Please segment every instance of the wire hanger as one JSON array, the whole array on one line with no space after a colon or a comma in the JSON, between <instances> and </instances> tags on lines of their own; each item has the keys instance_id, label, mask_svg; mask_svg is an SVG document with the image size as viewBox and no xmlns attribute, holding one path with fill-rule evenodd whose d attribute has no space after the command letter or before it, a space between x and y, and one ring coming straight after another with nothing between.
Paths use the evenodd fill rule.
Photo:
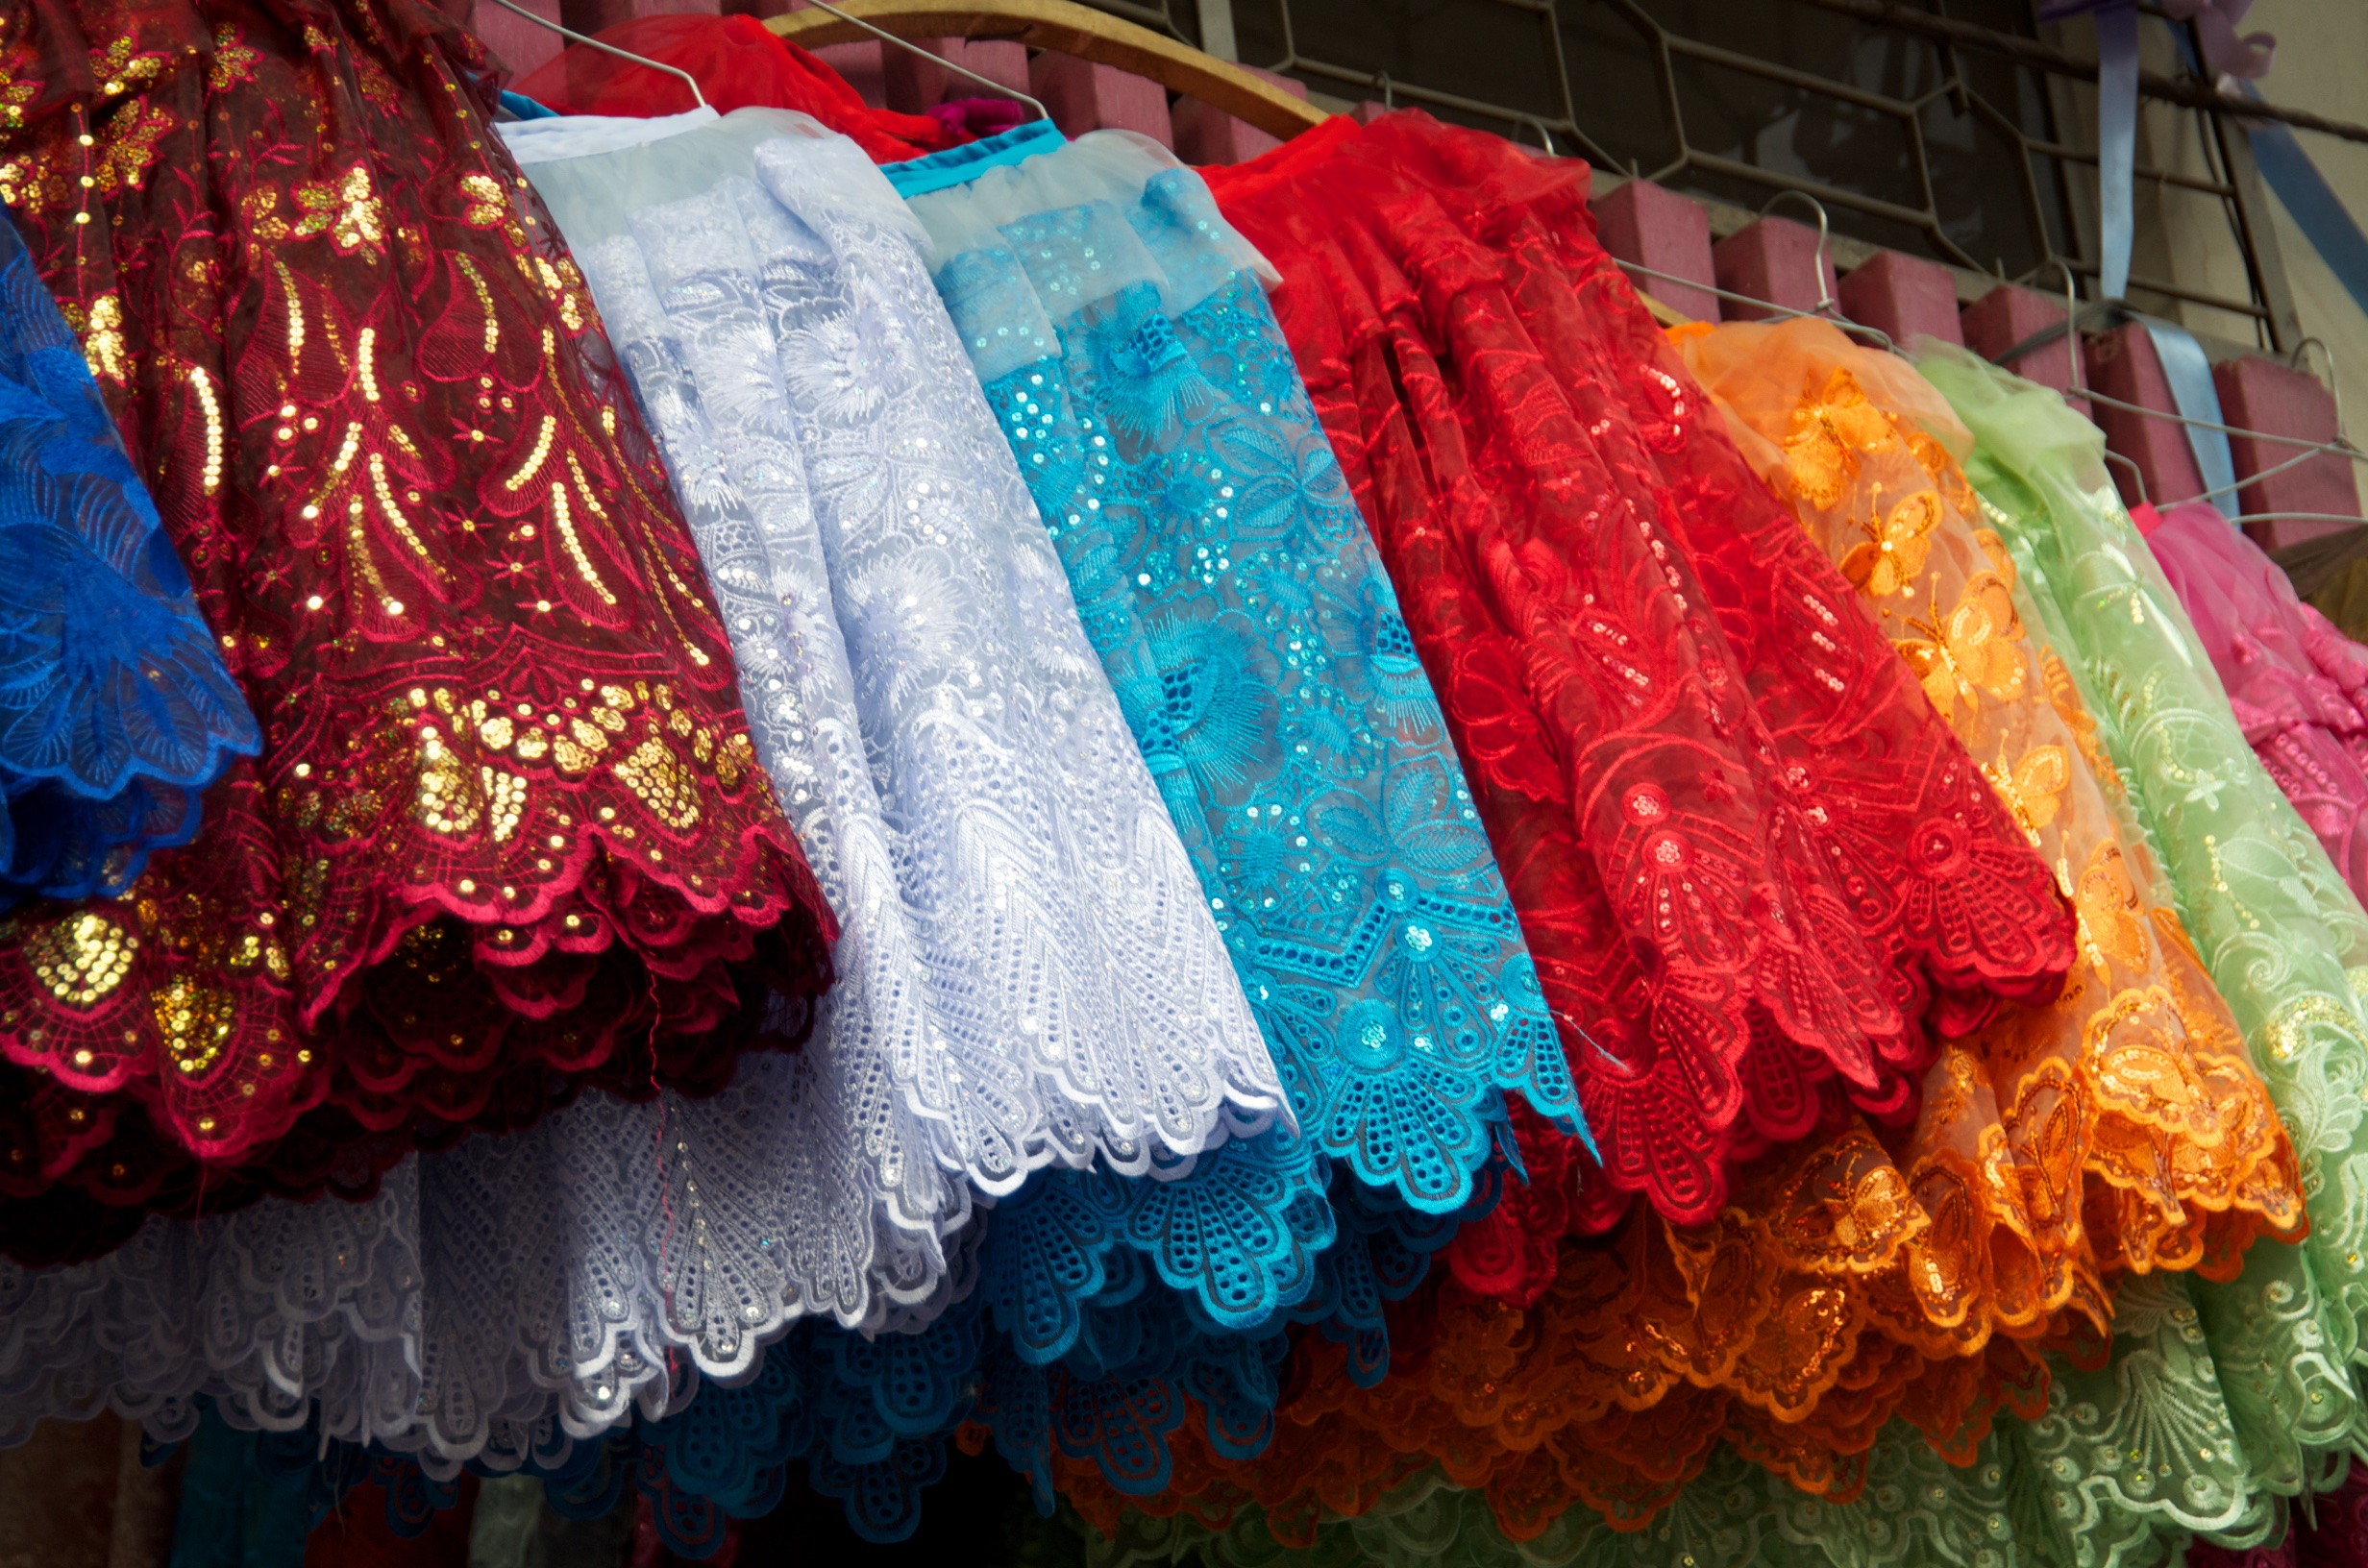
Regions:
<instances>
[{"instance_id":1,"label":"wire hanger","mask_svg":"<svg viewBox=\"0 0 2368 1568\"><path fill-rule=\"evenodd\" d=\"M1852 321L1841 313L1824 280L1829 262L1830 228L1826 209L1817 199L1803 191L1779 191L1762 209L1762 216L1787 197L1806 202L1818 217L1819 234L1815 262L1820 299L1815 309L1804 310L1616 257L1611 258L1622 269L1655 279L1678 283L1727 301L1747 305L1785 319L1811 319L1822 321L1844 331L1871 338L1885 351L1906 357L1893 339L1880 329Z\"/></svg>"},{"instance_id":2,"label":"wire hanger","mask_svg":"<svg viewBox=\"0 0 2368 1568\"><path fill-rule=\"evenodd\" d=\"M2068 388L2084 394L2083 355L2077 335L2068 331L2063 333L2068 358ZM2066 305L2064 320L2068 324L2078 318L2077 281L2067 262L2059 257L2051 256L2047 262L2060 270L2063 280ZM2010 350L2006 358L2017 357ZM2003 364L2003 359L1992 362Z\"/></svg>"},{"instance_id":3,"label":"wire hanger","mask_svg":"<svg viewBox=\"0 0 2368 1568\"><path fill-rule=\"evenodd\" d=\"M992 88L999 95L1013 98L1034 110L1037 119L1050 120L1047 107L1037 99L937 55L823 0L805 0L810 5L954 74ZM686 70L655 61L568 28L532 12L512 0L493 0L494 4L568 39L681 80L701 110L708 107L695 78Z\"/></svg>"},{"instance_id":4,"label":"wire hanger","mask_svg":"<svg viewBox=\"0 0 2368 1568\"><path fill-rule=\"evenodd\" d=\"M2298 342L2287 357L2289 368L2307 371L2305 364L2306 351L2312 346L2318 347L2327 359L2326 383L2334 406L2337 442L2348 444L2348 439L2336 361L2331 348L2318 336L2306 336Z\"/></svg>"},{"instance_id":5,"label":"wire hanger","mask_svg":"<svg viewBox=\"0 0 2368 1568\"><path fill-rule=\"evenodd\" d=\"M2140 504L2150 506L2154 505L2149 495L2142 468L2133 459L2112 450L2109 445L2098 449L2109 465L2114 465L2126 470L2139 497Z\"/></svg>"},{"instance_id":6,"label":"wire hanger","mask_svg":"<svg viewBox=\"0 0 2368 1568\"><path fill-rule=\"evenodd\" d=\"M1016 41L1031 51L1046 51L1117 68L1155 81L1172 93L1193 98L1285 141L1330 119L1331 114L1238 64L1217 59L1164 34L1074 0L964 0L950 9L946 0L842 0L768 16L763 25L772 33L810 48L885 35L899 43L951 36ZM1008 95L1010 89L938 59L958 73Z\"/></svg>"},{"instance_id":7,"label":"wire hanger","mask_svg":"<svg viewBox=\"0 0 2368 1568\"><path fill-rule=\"evenodd\" d=\"M2232 527L2253 523L2282 522L2328 522L2360 527L2368 521L2356 515L2280 511L2255 514L2241 514L2230 521Z\"/></svg>"},{"instance_id":8,"label":"wire hanger","mask_svg":"<svg viewBox=\"0 0 2368 1568\"><path fill-rule=\"evenodd\" d=\"M2297 455L2249 477L2167 505L2211 501L2220 495L2240 493L2246 487L2327 453L2368 463L2368 454L2352 445L2345 433L2339 393L2334 387L2333 353L2322 339L2306 337L2288 356L2289 367L2297 369L2305 349L2315 343L2329 359L2328 384L2336 401L2337 435L2331 444L2200 420L2111 397L2084 385L2078 330L2082 314L2070 267L2060 257L2050 257L2048 263L2060 271L2064 281L2066 307L2062 321L2026 338L1990 361L2003 366L2060 338L2066 342L2070 376L2067 397L2075 394L2096 404L2153 419L2217 430L2232 436L2303 449ZM2331 514L2265 513L2242 515L2232 520L2232 525L2278 520L2363 522L2361 518L2340 518ZM2143 503L2151 504L2141 471L2135 461L2105 448L2107 460L2127 469ZM2093 314L2109 323L2119 307L2110 303Z\"/></svg>"},{"instance_id":9,"label":"wire hanger","mask_svg":"<svg viewBox=\"0 0 2368 1568\"><path fill-rule=\"evenodd\" d=\"M1764 219L1775 206L1788 198L1807 203L1814 212L1817 220L1818 235L1815 256L1815 275L1820 298L1814 313L1820 315L1837 314L1838 305L1826 282L1830 262L1830 221L1828 211L1819 200L1804 191L1784 189L1771 196L1759 211Z\"/></svg>"},{"instance_id":10,"label":"wire hanger","mask_svg":"<svg viewBox=\"0 0 2368 1568\"><path fill-rule=\"evenodd\" d=\"M2236 437L2300 449L2305 456L2330 454L2368 463L2368 454L2339 434L2335 442L2321 442L2189 417L2119 400L2087 388L2081 395L2108 406L2172 423L2215 430ZM2239 482L2238 488L2265 476L2267 471Z\"/></svg>"},{"instance_id":11,"label":"wire hanger","mask_svg":"<svg viewBox=\"0 0 2368 1568\"><path fill-rule=\"evenodd\" d=\"M2321 455L2335 455L2368 463L2368 453L2351 444L2345 432L2339 392L2335 389L2333 353L2321 338L2305 338L2288 356L2289 368L2298 368L2305 350L2315 343L2328 358L2330 391L2336 399L2337 433L2333 442L2320 442L2206 421L2111 397L2084 385L2078 334L2083 323L2072 269L2060 257L2050 257L2047 263L2060 270L2064 280L2066 306L2063 320L2025 338L1990 361L2003 366L2060 338L2067 346L2071 380L2066 396L2075 394L2096 404L2148 418L2220 431L2227 435L2302 449L2296 456L2236 481L2166 505L2182 505L2241 492L2244 488ZM2241 515L2231 524L2278 520L2363 522L2360 518L2340 519L2331 514L2265 513ZM2107 458L2128 469L2142 501L2151 504L2138 465L2108 448ZM2088 312L2102 324L2110 325L2124 310L2112 301Z\"/></svg>"},{"instance_id":12,"label":"wire hanger","mask_svg":"<svg viewBox=\"0 0 2368 1568\"><path fill-rule=\"evenodd\" d=\"M554 20L542 16L510 0L493 0L494 4L539 26L550 30L572 41L676 78L683 83L701 110L708 107L695 78L686 70L655 61L570 29Z\"/></svg>"},{"instance_id":13,"label":"wire hanger","mask_svg":"<svg viewBox=\"0 0 2368 1568\"><path fill-rule=\"evenodd\" d=\"M2084 385L2077 339L2064 332L2071 355L2071 380L2065 397L2077 396L2147 416L2201 425L2233 434L2306 449L2292 459L2190 500L2206 502L2220 494L2237 491L2319 455L2330 453L2368 462L2368 453L2352 447L2341 433L2340 410L2336 444L2322 443L2188 419L2109 397ZM1788 319L1813 319L1874 339L1883 349L1904 359L1908 357L1886 332L1822 310L1806 311L1614 257L1615 263L1627 271L1690 287L1724 300L1750 306ZM2276 521L2330 522L2362 526L2361 517L2316 513L2277 512L2240 515L2231 525ZM2153 505L2141 468L2131 458L2107 447L2099 449L2106 463L2126 472L2141 504ZM2068 267L2064 269L2068 304L2073 303L2073 280ZM1821 296L1823 264L1822 235L1819 271ZM1795 195L1818 205L1804 193L1784 192L1780 195ZM2322 341L2320 348L2329 354L2331 374L2332 355ZM1831 307L1830 295L1821 304ZM2013 350L2004 358L2019 356Z\"/></svg>"},{"instance_id":14,"label":"wire hanger","mask_svg":"<svg viewBox=\"0 0 2368 1568\"><path fill-rule=\"evenodd\" d=\"M1625 271L1674 283L1731 302L1751 306L1782 318L1817 320L1849 333L1862 334L1875 340L1882 349L1898 354L1897 345L1880 329L1813 310L1804 310L1616 257L1613 257L1614 263Z\"/></svg>"},{"instance_id":15,"label":"wire hanger","mask_svg":"<svg viewBox=\"0 0 2368 1568\"><path fill-rule=\"evenodd\" d=\"M2062 321L2017 343L1989 362L2003 366L2060 338L2066 342L2070 375L2065 395L2150 418L2221 431L2229 435L2299 449L2298 454L2272 467L2172 505L2210 501L2220 495L2233 493L2322 455L2331 454L2368 464L2368 453L2353 445L2345 432L2340 403L2336 404L2337 433L2333 442L2320 442L2192 418L2114 398L2084 385L2078 331L2082 325L2074 275L2062 258L2050 257L2049 262L2062 272L2067 308ZM1788 319L1816 319L1872 339L1887 352L1907 357L1887 333L1841 316L1825 280L1831 231L1827 212L1820 201L1805 192L1786 190L1773 195L1761 209L1762 217L1787 197L1808 203L1819 220L1816 266L1820 302L1814 310L1803 310L1614 257L1615 263L1627 272L1673 282ZM2285 520L2342 522L2360 527L2366 519L2330 514L2281 513L2243 514L2233 524ZM2106 447L2105 459L2127 472L2142 504L2152 504L2141 470L2134 460ZM2329 385L2333 386L2334 355L2325 342L2314 337L2299 343L2287 361L2294 369L2306 347L2316 344L2329 361ZM2125 307L2108 301L2089 312L2109 321Z\"/></svg>"},{"instance_id":16,"label":"wire hanger","mask_svg":"<svg viewBox=\"0 0 2368 1568\"><path fill-rule=\"evenodd\" d=\"M960 65L846 11L826 0L805 0L809 5L856 27L900 49L929 61L943 69L993 89L997 95L1013 98L1033 110L1037 119L1049 121L1052 117L1042 102L981 74Z\"/></svg>"},{"instance_id":17,"label":"wire hanger","mask_svg":"<svg viewBox=\"0 0 2368 1568\"><path fill-rule=\"evenodd\" d=\"M2094 399L2098 396L2084 385L2083 356L2078 334L2066 329L2063 335L2067 353L2068 383L2064 395L2067 399L2076 394L2084 399ZM2142 505L2153 507L2142 468L2134 460L2113 451L2108 444L2098 449L2109 467L2118 467L2126 471ZM2077 281L2068 264L2060 257L2051 256L2047 262L2060 270L2063 280L2066 305L2064 320L2067 324L2078 320ZM2008 357L2016 356L2010 351Z\"/></svg>"}]
</instances>

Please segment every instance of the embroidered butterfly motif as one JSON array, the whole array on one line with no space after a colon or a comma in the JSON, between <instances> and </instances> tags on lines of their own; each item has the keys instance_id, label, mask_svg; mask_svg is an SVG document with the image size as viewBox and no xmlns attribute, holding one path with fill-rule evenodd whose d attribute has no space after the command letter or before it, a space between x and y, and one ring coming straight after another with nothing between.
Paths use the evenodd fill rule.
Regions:
<instances>
[{"instance_id":1,"label":"embroidered butterfly motif","mask_svg":"<svg viewBox=\"0 0 2368 1568\"><path fill-rule=\"evenodd\" d=\"M2148 968L2149 945L2136 892L2127 873L2120 845L2108 842L2098 845L2082 873L2074 894L2084 947L2101 952L2132 969Z\"/></svg>"},{"instance_id":2,"label":"embroidered butterfly motif","mask_svg":"<svg viewBox=\"0 0 2368 1568\"><path fill-rule=\"evenodd\" d=\"M2081 1155L2086 1145L2084 1103L2063 1063L2050 1061L2026 1079L2000 1117L2006 1136L1994 1139L1986 1132L1982 1139L1985 1180L1993 1191L1993 1205L2004 1213L2019 1212L2033 1229L2078 1222Z\"/></svg>"},{"instance_id":3,"label":"embroidered butterfly motif","mask_svg":"<svg viewBox=\"0 0 2368 1568\"><path fill-rule=\"evenodd\" d=\"M1939 497L1931 490L1918 490L1897 503L1878 521L1861 518L1857 524L1868 538L1849 551L1838 564L1845 577L1862 592L1879 600L1903 591L1921 572L1929 554L1931 533L1940 520Z\"/></svg>"},{"instance_id":4,"label":"embroidered butterfly motif","mask_svg":"<svg viewBox=\"0 0 2368 1568\"><path fill-rule=\"evenodd\" d=\"M1872 1272L1888 1264L1901 1245L1926 1229L1930 1221L1898 1168L1862 1124L1826 1145L1786 1184L1767 1224L1771 1239L1781 1247L1788 1265L1825 1274Z\"/></svg>"},{"instance_id":5,"label":"embroidered butterfly motif","mask_svg":"<svg viewBox=\"0 0 2368 1568\"><path fill-rule=\"evenodd\" d=\"M2039 745L2010 763L2008 745L2002 740L1996 761L1984 766L1983 772L2026 833L2035 841L2038 831L2053 823L2060 811L2062 794L2070 782L2069 758L2061 746Z\"/></svg>"},{"instance_id":6,"label":"embroidered butterfly motif","mask_svg":"<svg viewBox=\"0 0 2368 1568\"><path fill-rule=\"evenodd\" d=\"M1958 702L1976 709L1983 692L2004 701L2019 696L2025 688L2026 661L2022 627L2007 583L1997 574L1985 572L1970 577L1945 617L1939 613L1937 590L1933 593L1931 618L1908 624L1923 635L1900 640L1897 645L1944 720L1954 723Z\"/></svg>"},{"instance_id":7,"label":"embroidered butterfly motif","mask_svg":"<svg viewBox=\"0 0 2368 1568\"><path fill-rule=\"evenodd\" d=\"M1823 389L1807 397L1793 416L1797 429L1785 443L1787 464L1795 487L1817 510L1830 509L1840 502L1858 472L1860 453L1887 446L1898 438L1887 417L1869 402L1856 379L1845 369L1836 369Z\"/></svg>"},{"instance_id":8,"label":"embroidered butterfly motif","mask_svg":"<svg viewBox=\"0 0 2368 1568\"><path fill-rule=\"evenodd\" d=\"M1958 462L1938 440L1921 430L1908 430L1904 437L1908 450L1937 488L1945 504L1959 516L1968 518L1980 515L1980 502Z\"/></svg>"}]
</instances>

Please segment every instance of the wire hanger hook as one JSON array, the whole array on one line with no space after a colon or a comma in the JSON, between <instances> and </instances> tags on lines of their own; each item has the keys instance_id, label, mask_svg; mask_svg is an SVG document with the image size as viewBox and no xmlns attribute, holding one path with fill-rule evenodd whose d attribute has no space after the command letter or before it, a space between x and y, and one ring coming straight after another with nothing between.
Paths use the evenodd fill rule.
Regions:
<instances>
[{"instance_id":1,"label":"wire hanger hook","mask_svg":"<svg viewBox=\"0 0 2368 1568\"><path fill-rule=\"evenodd\" d=\"M2324 340L2314 335L2301 339L2288 356L2289 367L2307 371L2306 351L2315 345L2326 359L2327 368L2325 381L2333 403L2336 427L2335 440L2338 444L2349 445L2336 359L2331 346Z\"/></svg>"},{"instance_id":2,"label":"wire hanger hook","mask_svg":"<svg viewBox=\"0 0 2368 1568\"><path fill-rule=\"evenodd\" d=\"M492 0L501 8L575 42L678 79L690 92L698 108L703 110L708 107L695 78L686 70L658 62L570 29L554 20L540 15L510 0Z\"/></svg>"},{"instance_id":3,"label":"wire hanger hook","mask_svg":"<svg viewBox=\"0 0 2368 1568\"><path fill-rule=\"evenodd\" d=\"M1818 320L1843 332L1870 338L1884 350L1905 358L1898 346L1883 330L1835 314L1829 315L1791 307L1770 301L1615 257L1613 263L1627 272L1680 284L1725 301L1751 306L1780 319Z\"/></svg>"},{"instance_id":4,"label":"wire hanger hook","mask_svg":"<svg viewBox=\"0 0 2368 1568\"><path fill-rule=\"evenodd\" d=\"M1013 98L1033 110L1038 120L1051 120L1048 108L1039 100L933 53L826 0L806 0L814 7L853 25L899 48L930 61L946 70L990 88L996 95Z\"/></svg>"},{"instance_id":5,"label":"wire hanger hook","mask_svg":"<svg viewBox=\"0 0 2368 1568\"><path fill-rule=\"evenodd\" d=\"M1816 314L1838 313L1838 304L1830 290L1826 281L1830 265L1830 221L1827 209L1818 199L1803 191L1788 189L1778 191L1760 208L1760 215L1764 218L1777 204L1788 198L1807 203L1816 216L1818 232L1816 251L1816 279L1819 297Z\"/></svg>"},{"instance_id":6,"label":"wire hanger hook","mask_svg":"<svg viewBox=\"0 0 2368 1568\"><path fill-rule=\"evenodd\" d=\"M2128 471L2132 480L2137 491L2141 504L2152 505L2141 468L2134 460L2113 451L2109 446L2098 449L2109 464L2118 465Z\"/></svg>"}]
</instances>

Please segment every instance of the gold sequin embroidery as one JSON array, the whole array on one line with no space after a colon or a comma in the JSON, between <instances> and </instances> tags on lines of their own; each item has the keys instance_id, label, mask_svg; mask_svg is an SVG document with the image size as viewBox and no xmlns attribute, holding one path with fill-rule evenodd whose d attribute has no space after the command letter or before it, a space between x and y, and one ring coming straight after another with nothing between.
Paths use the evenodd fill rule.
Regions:
<instances>
[{"instance_id":1,"label":"gold sequin embroidery","mask_svg":"<svg viewBox=\"0 0 2368 1568\"><path fill-rule=\"evenodd\" d=\"M70 1007L87 1008L109 997L129 974L139 947L138 938L103 914L86 910L36 925L24 941L24 952L37 977L57 1000Z\"/></svg>"},{"instance_id":2,"label":"gold sequin embroidery","mask_svg":"<svg viewBox=\"0 0 2368 1568\"><path fill-rule=\"evenodd\" d=\"M553 517L565 548L582 579L606 604L615 605L618 601L600 577L579 537L572 517L565 483L555 482L552 487ZM580 484L583 483L580 469L570 453L568 462ZM585 485L586 503L591 504L589 486Z\"/></svg>"},{"instance_id":3,"label":"gold sequin embroidery","mask_svg":"<svg viewBox=\"0 0 2368 1568\"><path fill-rule=\"evenodd\" d=\"M432 727L422 733L418 752L415 804L419 821L433 832L447 835L472 832L482 820L481 806L470 785L472 781L460 762Z\"/></svg>"},{"instance_id":4,"label":"gold sequin embroidery","mask_svg":"<svg viewBox=\"0 0 2368 1568\"><path fill-rule=\"evenodd\" d=\"M374 492L385 520L424 570L438 580L449 580L448 574L421 541L409 521L398 505L387 476L382 455L374 451L369 456L369 466ZM389 613L401 613L399 608Z\"/></svg>"},{"instance_id":5,"label":"gold sequin embroidery","mask_svg":"<svg viewBox=\"0 0 2368 1568\"><path fill-rule=\"evenodd\" d=\"M130 368L129 348L123 330L125 324L119 297L111 290L93 298L86 313L77 307L69 307L63 312L81 339L86 359L95 380L119 385L126 383ZM210 416L210 434L218 435L218 415ZM218 438L209 443L218 448Z\"/></svg>"},{"instance_id":6,"label":"gold sequin embroidery","mask_svg":"<svg viewBox=\"0 0 2368 1568\"><path fill-rule=\"evenodd\" d=\"M498 225L507 211L507 196L499 183L489 176L479 173L463 176L460 182L461 189L471 202L463 210L463 221L473 227L489 228Z\"/></svg>"},{"instance_id":7,"label":"gold sequin embroidery","mask_svg":"<svg viewBox=\"0 0 2368 1568\"><path fill-rule=\"evenodd\" d=\"M467 254L455 254L454 258L472 287L480 305L482 326L482 351L489 356L496 352L499 332L494 301L490 288L472 258Z\"/></svg>"},{"instance_id":8,"label":"gold sequin embroidery","mask_svg":"<svg viewBox=\"0 0 2368 1568\"><path fill-rule=\"evenodd\" d=\"M529 783L525 778L485 767L479 771L496 843L506 843L516 832L523 816L529 793Z\"/></svg>"},{"instance_id":9,"label":"gold sequin embroidery","mask_svg":"<svg viewBox=\"0 0 2368 1568\"><path fill-rule=\"evenodd\" d=\"M169 1058L182 1074L193 1076L203 1073L220 1059L234 1027L236 1003L228 992L184 972L171 977L152 998L153 1011Z\"/></svg>"},{"instance_id":10,"label":"gold sequin embroidery","mask_svg":"<svg viewBox=\"0 0 2368 1568\"><path fill-rule=\"evenodd\" d=\"M137 106L113 114L101 133L92 174L101 196L112 195L122 188L138 188L147 170L156 162L160 138L174 128L176 118L169 110L154 106Z\"/></svg>"},{"instance_id":11,"label":"gold sequin embroidery","mask_svg":"<svg viewBox=\"0 0 2368 1568\"><path fill-rule=\"evenodd\" d=\"M531 480L547 459L557 431L557 421L555 415L544 414L536 441L530 453L519 469L504 480L505 488L512 494L519 492Z\"/></svg>"},{"instance_id":12,"label":"gold sequin embroidery","mask_svg":"<svg viewBox=\"0 0 2368 1568\"><path fill-rule=\"evenodd\" d=\"M689 828L700 820L700 808L694 784L678 758L660 737L652 735L614 767L616 774L665 825L678 831Z\"/></svg>"},{"instance_id":13,"label":"gold sequin embroidery","mask_svg":"<svg viewBox=\"0 0 2368 1568\"><path fill-rule=\"evenodd\" d=\"M374 194L367 165L357 163L338 182L305 183L294 187L293 198L305 214L290 231L299 239L327 232L339 253L368 252L376 257L384 254L385 231L382 202Z\"/></svg>"},{"instance_id":14,"label":"gold sequin embroidery","mask_svg":"<svg viewBox=\"0 0 2368 1568\"><path fill-rule=\"evenodd\" d=\"M239 31L229 23L216 27L214 37L215 46L208 85L210 91L222 92L253 79L255 65L260 58L259 52L241 43Z\"/></svg>"},{"instance_id":15,"label":"gold sequin embroidery","mask_svg":"<svg viewBox=\"0 0 2368 1568\"><path fill-rule=\"evenodd\" d=\"M225 435L219 404L209 377L203 368L192 366L189 372L189 382L202 410L206 426L207 453L201 478L203 492L210 495L218 491L223 470Z\"/></svg>"}]
</instances>

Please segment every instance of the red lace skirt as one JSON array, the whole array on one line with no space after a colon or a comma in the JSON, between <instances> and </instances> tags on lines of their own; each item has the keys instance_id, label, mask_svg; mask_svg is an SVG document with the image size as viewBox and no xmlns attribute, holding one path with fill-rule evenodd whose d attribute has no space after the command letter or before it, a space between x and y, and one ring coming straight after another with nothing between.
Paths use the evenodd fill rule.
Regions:
<instances>
[{"instance_id":1,"label":"red lace skirt","mask_svg":"<svg viewBox=\"0 0 2368 1568\"><path fill-rule=\"evenodd\" d=\"M259 1189L367 1191L378 1169L416 1144L527 1121L587 1081L626 1093L719 1088L744 1046L796 1041L829 977L833 919L751 752L729 651L692 546L571 260L489 125L474 43L418 0L42 0L0 24L0 191L78 331L218 637L266 732L266 750L210 795L202 841L161 855L120 901L23 909L0 932L0 1244L23 1257L87 1251L127 1231L140 1208L213 1211Z\"/></svg>"},{"instance_id":2,"label":"red lace skirt","mask_svg":"<svg viewBox=\"0 0 2368 1568\"><path fill-rule=\"evenodd\" d=\"M1446 713L1564 1038L1603 1166L1532 1120L1521 1128L1533 1181L1457 1245L1452 1262L1474 1287L1518 1296L1550 1277L1557 1234L1606 1230L1638 1193L1677 1223L1713 1217L1738 1163L1859 1111L1895 1124L1907 1118L1937 1039L1977 1028L1998 1001L2050 998L2073 957L2073 921L2050 876L1830 562L1749 469L1592 233L1585 169L1403 111L1362 128L1339 119L1249 164L1209 174L1223 211L1284 273L1277 314L1385 558Z\"/></svg>"}]
</instances>

